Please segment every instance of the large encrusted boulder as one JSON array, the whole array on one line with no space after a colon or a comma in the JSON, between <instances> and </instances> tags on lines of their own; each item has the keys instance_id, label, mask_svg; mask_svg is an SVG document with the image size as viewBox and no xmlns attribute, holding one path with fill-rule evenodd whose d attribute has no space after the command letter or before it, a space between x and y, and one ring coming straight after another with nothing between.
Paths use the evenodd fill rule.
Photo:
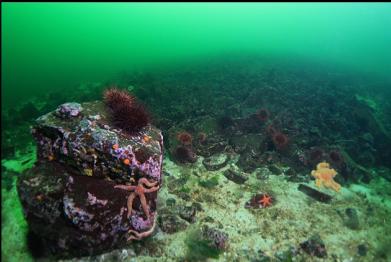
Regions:
<instances>
[{"instance_id":1,"label":"large encrusted boulder","mask_svg":"<svg viewBox=\"0 0 391 262\"><path fill-rule=\"evenodd\" d=\"M57 161L75 169L75 171L88 176L109 177L119 182L128 182L130 178L139 173L160 183L160 179L162 160L162 148L163 138L160 130L148 125L135 135L129 135L122 131L114 128L110 124L110 118L107 110L102 102L97 101L83 104L71 103L60 105L58 109L38 118L37 123L32 129L32 133L38 144L38 161Z\"/></svg>"},{"instance_id":2,"label":"large encrusted boulder","mask_svg":"<svg viewBox=\"0 0 391 262\"><path fill-rule=\"evenodd\" d=\"M56 110L37 119L37 123L32 128L32 133L37 142L38 160L34 168L21 175L18 182L18 191L30 229L43 240L44 246L53 253L62 257L92 255L125 245L131 240L139 240L152 234L156 224L157 194L162 182L161 171L162 167L163 139L160 131L152 126L146 126L136 134L130 135L112 127L107 109L102 102L79 103L65 103Z\"/></svg>"}]
</instances>

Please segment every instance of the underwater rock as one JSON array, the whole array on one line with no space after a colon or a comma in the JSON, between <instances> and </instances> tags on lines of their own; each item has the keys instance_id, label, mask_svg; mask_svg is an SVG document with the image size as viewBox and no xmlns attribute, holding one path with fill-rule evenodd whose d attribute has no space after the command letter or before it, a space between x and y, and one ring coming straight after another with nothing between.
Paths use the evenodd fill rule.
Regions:
<instances>
[{"instance_id":1,"label":"underwater rock","mask_svg":"<svg viewBox=\"0 0 391 262\"><path fill-rule=\"evenodd\" d=\"M62 198L65 187L65 183L67 178L67 172L62 166L56 163L44 164L40 164L22 173L17 181L17 186L18 194L22 204L25 216L28 222L34 218L38 221L30 225L35 232L34 228L38 228L49 225L59 224L62 219L61 217L62 211ZM47 237L51 237L49 233ZM46 231L50 231L47 228Z\"/></svg>"},{"instance_id":2,"label":"underwater rock","mask_svg":"<svg viewBox=\"0 0 391 262\"><path fill-rule=\"evenodd\" d=\"M171 234L184 230L188 225L188 223L181 219L176 215L174 214L167 213L165 214L160 214L158 218L158 222L159 226L163 232L170 234Z\"/></svg>"},{"instance_id":3,"label":"underwater rock","mask_svg":"<svg viewBox=\"0 0 391 262\"><path fill-rule=\"evenodd\" d=\"M215 248L219 250L223 250L227 249L228 245L229 235L226 233L214 228L212 228L206 225L205 224L202 228L202 235L203 239L209 242L210 247Z\"/></svg>"},{"instance_id":4,"label":"underwater rock","mask_svg":"<svg viewBox=\"0 0 391 262\"><path fill-rule=\"evenodd\" d=\"M75 117L79 116L79 115L83 109L81 105L78 103L70 102L72 103L65 103L61 105L56 109L56 113L59 117L64 118L68 118Z\"/></svg>"},{"instance_id":5,"label":"underwater rock","mask_svg":"<svg viewBox=\"0 0 391 262\"><path fill-rule=\"evenodd\" d=\"M151 213L149 218L145 218L137 200L135 203L132 216L128 219L126 210L128 191L114 189L115 183L112 181L68 174L64 167L55 162L40 164L21 175L18 181L18 191L26 218L32 231L41 238L46 249L61 257L95 255L126 244L128 238L134 235L137 236L154 228L156 203L151 200L154 196L146 195L147 200L150 204Z\"/></svg>"},{"instance_id":6,"label":"underwater rock","mask_svg":"<svg viewBox=\"0 0 391 262\"><path fill-rule=\"evenodd\" d=\"M246 150L255 152L257 154L261 154L263 150L264 152L265 146L264 146L266 139L265 135L260 134L242 134L240 135L236 135L231 137L230 136L229 143L232 147L236 153L242 153Z\"/></svg>"},{"instance_id":7,"label":"underwater rock","mask_svg":"<svg viewBox=\"0 0 391 262\"><path fill-rule=\"evenodd\" d=\"M240 156L237 163L238 167L239 167L245 172L250 173L254 171L257 167L260 167L259 156L254 153L252 153L252 151L246 149Z\"/></svg>"},{"instance_id":8,"label":"underwater rock","mask_svg":"<svg viewBox=\"0 0 391 262\"><path fill-rule=\"evenodd\" d=\"M233 130L235 126L235 121L231 118L233 117L226 115L224 115L217 118L217 123L219 130L220 131L224 133L224 132L228 132Z\"/></svg>"},{"instance_id":9,"label":"underwater rock","mask_svg":"<svg viewBox=\"0 0 391 262\"><path fill-rule=\"evenodd\" d=\"M368 249L366 245L365 244L361 244L357 246L357 252L359 256L366 256L368 251Z\"/></svg>"},{"instance_id":10,"label":"underwater rock","mask_svg":"<svg viewBox=\"0 0 391 262\"><path fill-rule=\"evenodd\" d=\"M268 169L275 175L279 175L283 173L283 170L282 172L281 168L274 164L270 165L269 164Z\"/></svg>"},{"instance_id":11,"label":"underwater rock","mask_svg":"<svg viewBox=\"0 0 391 262\"><path fill-rule=\"evenodd\" d=\"M102 177L109 177L119 182L128 182L131 177L138 173L149 178L160 182L162 159L163 138L160 131L152 126L145 127L136 135L130 136L120 130L111 127L107 109L101 101L82 103L83 112L83 116L78 118L58 118L56 112L70 110L68 115L74 115L77 106L63 106L75 103L67 103L60 106L58 110L39 117L36 124L32 129L33 136L37 142L38 148L38 157L39 161L47 160L54 161L71 166L79 173L87 176Z\"/></svg>"},{"instance_id":12,"label":"underwater rock","mask_svg":"<svg viewBox=\"0 0 391 262\"><path fill-rule=\"evenodd\" d=\"M166 205L169 207L171 207L175 206L176 203L176 199L174 198L168 198L166 201Z\"/></svg>"},{"instance_id":13,"label":"underwater rock","mask_svg":"<svg viewBox=\"0 0 391 262\"><path fill-rule=\"evenodd\" d=\"M312 256L317 256L315 257L323 258L327 257L327 253L325 245L324 245L323 241L318 234L314 234L316 235L311 236L308 240L301 243L300 242L300 246L304 251Z\"/></svg>"},{"instance_id":14,"label":"underwater rock","mask_svg":"<svg viewBox=\"0 0 391 262\"><path fill-rule=\"evenodd\" d=\"M228 169L223 173L226 178L237 184L243 184L247 181L248 177L247 177L243 174L238 171L232 170L233 169Z\"/></svg>"},{"instance_id":15,"label":"underwater rock","mask_svg":"<svg viewBox=\"0 0 391 262\"><path fill-rule=\"evenodd\" d=\"M229 157L225 154L217 154L205 159L202 162L205 167L208 171L215 171L220 169L226 166L229 160Z\"/></svg>"},{"instance_id":16,"label":"underwater rock","mask_svg":"<svg viewBox=\"0 0 391 262\"><path fill-rule=\"evenodd\" d=\"M140 240L152 234L155 228L157 215L157 194L162 182L162 136L159 130L151 126L146 127L136 135L131 136L111 127L105 106L100 101L82 104L70 103L63 104L57 111L51 112L37 119L37 123L32 129L32 133L38 145L36 166L19 177L17 187L27 221L33 233L42 239L45 249L59 257L94 255L120 247L132 240Z\"/></svg>"},{"instance_id":17,"label":"underwater rock","mask_svg":"<svg viewBox=\"0 0 391 262\"><path fill-rule=\"evenodd\" d=\"M197 161L197 157L193 150L191 146L185 146L179 145L181 146L177 146L173 154L176 160L180 163L194 163Z\"/></svg>"},{"instance_id":18,"label":"underwater rock","mask_svg":"<svg viewBox=\"0 0 391 262\"><path fill-rule=\"evenodd\" d=\"M319 191L311 187L304 184L300 184L298 188L298 190L304 193L312 198L316 200L324 203L328 203L331 201L332 197L332 196L329 195Z\"/></svg>"},{"instance_id":19,"label":"underwater rock","mask_svg":"<svg viewBox=\"0 0 391 262\"><path fill-rule=\"evenodd\" d=\"M372 109L365 100L356 95L355 105L353 104L351 112L355 121L361 125L364 129L369 132L374 139L370 138L370 140L373 140L373 146L377 153L376 156L376 163L385 165L389 167L391 165L389 160L389 156L391 153L390 144L391 146L391 135L388 131L384 126L382 122L377 118ZM354 159L358 162L361 161L358 159ZM352 156L356 156L353 153Z\"/></svg>"},{"instance_id":20,"label":"underwater rock","mask_svg":"<svg viewBox=\"0 0 391 262\"><path fill-rule=\"evenodd\" d=\"M224 151L225 148L227 147L228 143L223 137L217 136L208 136L207 140L203 141L205 142L196 146L197 154L198 154L205 157L210 157L215 154L218 154Z\"/></svg>"},{"instance_id":21,"label":"underwater rock","mask_svg":"<svg viewBox=\"0 0 391 262\"><path fill-rule=\"evenodd\" d=\"M352 208L347 208L345 211L346 217L347 217L344 222L345 225L349 228L354 230L359 229L360 225L358 216L357 211L356 209Z\"/></svg>"},{"instance_id":22,"label":"underwater rock","mask_svg":"<svg viewBox=\"0 0 391 262\"><path fill-rule=\"evenodd\" d=\"M196 213L197 211L195 207L193 206L180 206L179 211L179 216L183 219L189 222L190 223L194 223L196 220Z\"/></svg>"}]
</instances>

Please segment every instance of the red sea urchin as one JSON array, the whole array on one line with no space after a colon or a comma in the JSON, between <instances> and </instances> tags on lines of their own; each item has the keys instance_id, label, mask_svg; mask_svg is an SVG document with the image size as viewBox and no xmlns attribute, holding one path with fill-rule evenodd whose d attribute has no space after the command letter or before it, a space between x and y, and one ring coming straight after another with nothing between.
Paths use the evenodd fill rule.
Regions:
<instances>
[{"instance_id":1,"label":"red sea urchin","mask_svg":"<svg viewBox=\"0 0 391 262\"><path fill-rule=\"evenodd\" d=\"M110 108L113 109L122 104L126 103L130 104L134 102L136 98L124 90L121 90L115 87L109 87L111 88L105 90L103 96L105 104Z\"/></svg>"},{"instance_id":2,"label":"red sea urchin","mask_svg":"<svg viewBox=\"0 0 391 262\"><path fill-rule=\"evenodd\" d=\"M181 132L177 134L177 138L180 143L184 145L191 145L192 143L192 135L190 133L186 132Z\"/></svg>"},{"instance_id":3,"label":"red sea urchin","mask_svg":"<svg viewBox=\"0 0 391 262\"><path fill-rule=\"evenodd\" d=\"M273 134L272 138L273 142L277 149L281 150L285 148L287 146L288 142L288 137L284 134L280 132L277 132Z\"/></svg>"},{"instance_id":4,"label":"red sea urchin","mask_svg":"<svg viewBox=\"0 0 391 262\"><path fill-rule=\"evenodd\" d=\"M136 133L146 126L150 123L150 117L144 106L136 100L136 98L124 90L120 90L116 88L110 88L104 92L104 101L106 105L110 110L112 121L115 127L119 128L130 134Z\"/></svg>"}]
</instances>

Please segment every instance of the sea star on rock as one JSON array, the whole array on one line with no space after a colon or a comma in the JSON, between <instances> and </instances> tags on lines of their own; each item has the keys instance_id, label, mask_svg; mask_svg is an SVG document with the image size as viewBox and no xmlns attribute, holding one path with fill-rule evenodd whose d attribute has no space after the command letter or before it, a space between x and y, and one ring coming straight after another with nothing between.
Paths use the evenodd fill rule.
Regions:
<instances>
[{"instance_id":1,"label":"sea star on rock","mask_svg":"<svg viewBox=\"0 0 391 262\"><path fill-rule=\"evenodd\" d=\"M143 232L139 232L134 230L129 230L128 232L130 235L127 240L129 241L132 240L139 240L148 236L153 233L154 229L155 231L156 221L156 215L153 221L152 227L148 230Z\"/></svg>"},{"instance_id":2,"label":"sea star on rock","mask_svg":"<svg viewBox=\"0 0 391 262\"><path fill-rule=\"evenodd\" d=\"M128 216L127 214L128 219L131 216L133 208L133 203L134 199L138 196L140 200L142 208L148 220L150 218L149 207L146 200L145 193L149 193L157 191L159 188L159 186L155 186L159 183L157 181L153 182L148 181L146 178L141 178L136 186L132 185L117 185L113 187L115 188L119 188L124 190L133 191L128 197L127 202ZM146 188L149 187L151 188Z\"/></svg>"},{"instance_id":3,"label":"sea star on rock","mask_svg":"<svg viewBox=\"0 0 391 262\"><path fill-rule=\"evenodd\" d=\"M271 206L272 202L272 200L271 196L267 195L268 194L263 194L262 198L258 201L263 208L264 206L264 208L268 206Z\"/></svg>"},{"instance_id":4,"label":"sea star on rock","mask_svg":"<svg viewBox=\"0 0 391 262\"><path fill-rule=\"evenodd\" d=\"M316 185L317 187L321 187L323 185L326 187L330 188L338 192L340 190L341 186L336 182L335 182L333 178L338 174L335 170L336 169L331 168L327 162L321 162L317 165L317 169L312 171L311 175L316 178Z\"/></svg>"}]
</instances>

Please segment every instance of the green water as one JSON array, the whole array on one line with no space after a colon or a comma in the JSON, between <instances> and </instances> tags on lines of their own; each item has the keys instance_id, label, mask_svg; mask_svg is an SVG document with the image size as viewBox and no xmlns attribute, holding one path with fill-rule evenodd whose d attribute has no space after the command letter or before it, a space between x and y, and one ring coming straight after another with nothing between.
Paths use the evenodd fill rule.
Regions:
<instances>
[{"instance_id":1,"label":"green water","mask_svg":"<svg viewBox=\"0 0 391 262\"><path fill-rule=\"evenodd\" d=\"M83 81L101 81L109 79L120 71L153 66L164 67L205 59L210 56L221 54L228 57L232 53L252 53L270 56L289 57L290 62L305 59L339 65L362 72L388 77L391 72L391 30L391 5L386 3L235 3L87 3L2 3L2 82L3 104L15 103L19 99L25 99L34 94L39 94L53 89L73 92L71 88Z\"/></svg>"},{"instance_id":2,"label":"green water","mask_svg":"<svg viewBox=\"0 0 391 262\"><path fill-rule=\"evenodd\" d=\"M31 234L18 192L21 173L48 161L37 156L37 144L30 132L36 118L54 110L64 102L84 102L102 99L102 90L113 84L129 91L144 104L151 115L152 124L161 130L164 138L163 163L164 182L159 197L159 233L137 244L124 247L128 253L118 249L95 259L101 261L116 261L123 256L126 261L158 259L165 261L204 261L209 258L221 261L291 261L294 256L300 261L313 261L314 256L300 245L318 233L327 248L327 261L390 261L391 225L388 220L391 216L391 3L24 3L2 3L2 243L2 261L33 261L37 258L56 259L45 255L38 237ZM341 187L339 192L332 188L317 188L313 172L321 161L327 161L338 171L335 181ZM228 248L216 250L201 233L204 224L229 235ZM298 188L304 184L330 195L331 202L326 204ZM273 200L271 204L260 209L257 197L271 195ZM180 134L190 134L190 144L181 143ZM56 200L63 205L61 193Z\"/></svg>"}]
</instances>

